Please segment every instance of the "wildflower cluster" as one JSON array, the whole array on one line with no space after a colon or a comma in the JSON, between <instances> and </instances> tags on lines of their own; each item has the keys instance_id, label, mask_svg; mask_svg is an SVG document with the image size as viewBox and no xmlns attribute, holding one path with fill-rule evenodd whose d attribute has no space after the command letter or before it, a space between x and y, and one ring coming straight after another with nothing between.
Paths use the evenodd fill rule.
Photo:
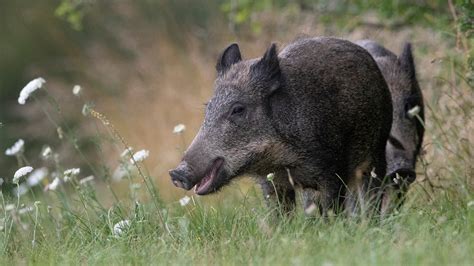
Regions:
<instances>
[{"instance_id":1,"label":"wildflower cluster","mask_svg":"<svg viewBox=\"0 0 474 266\"><path fill-rule=\"evenodd\" d=\"M25 141L21 139L20 139L10 148L9 148L5 151L5 155L10 156L15 156L23 152Z\"/></svg>"},{"instance_id":2,"label":"wildflower cluster","mask_svg":"<svg viewBox=\"0 0 474 266\"><path fill-rule=\"evenodd\" d=\"M24 105L25 104L27 99L29 98L32 93L41 88L46 81L43 78L39 77L29 82L21 91L18 99L18 103L22 105Z\"/></svg>"},{"instance_id":3,"label":"wildflower cluster","mask_svg":"<svg viewBox=\"0 0 474 266\"><path fill-rule=\"evenodd\" d=\"M109 183L109 176L115 181L121 181L125 177L129 180L130 194L134 206L141 206L138 202L140 188L145 185L150 193L154 202L158 200L154 186L149 178L139 166L149 157L151 151L144 149L134 152L131 147L127 147L118 160L119 165L111 176L107 169L100 171L84 156L84 160L79 164L87 166L85 170L78 167L64 167L58 149L48 145L44 145L39 153L39 158L31 160L24 155L27 149L26 140L18 139L13 145L4 151L5 156L17 157L19 168L9 177L0 178L0 187L8 183L11 188L11 195L17 203L11 203L4 200L3 209L7 216L0 218L0 229L11 228L20 228L26 232L31 228L33 232L32 246L36 246L38 241L37 230L42 230L39 226L42 209L46 210L53 223L68 223L67 217L84 215L90 219L88 213L98 208L114 212L111 223L110 230L111 237L119 238L125 235L136 219L143 219L143 217L136 214L127 218L123 216L123 207L115 203L107 208L97 199L96 188L99 183ZM31 81L21 90L18 101L22 106L39 89L44 87L46 81L42 78L38 78ZM77 145L75 137L67 126L59 126L58 122L52 121L56 129L58 138L62 141L70 141L79 154L83 153ZM106 118L94 110L91 104L84 103L83 114L87 116ZM34 225L31 227L22 216L20 216L35 211ZM72 90L72 94L83 100L83 88L79 85L75 85ZM156 212L164 226L164 219L159 208ZM83 172L93 171L93 175L83 176ZM111 196L115 194L113 188L109 185ZM142 176L142 181L135 180L137 176ZM50 104L57 103L56 99L51 99ZM75 201L80 201L82 205L76 206ZM51 97L45 88L43 93ZM125 143L119 135L120 143ZM35 101L40 101L38 97L34 97ZM122 209L115 213L115 208ZM103 125L110 126L108 121ZM177 130L182 133L184 128ZM61 110L55 106L54 110ZM115 132L114 138L119 134ZM76 208L83 206L82 210ZM50 119L52 116L46 113Z\"/></svg>"}]
</instances>

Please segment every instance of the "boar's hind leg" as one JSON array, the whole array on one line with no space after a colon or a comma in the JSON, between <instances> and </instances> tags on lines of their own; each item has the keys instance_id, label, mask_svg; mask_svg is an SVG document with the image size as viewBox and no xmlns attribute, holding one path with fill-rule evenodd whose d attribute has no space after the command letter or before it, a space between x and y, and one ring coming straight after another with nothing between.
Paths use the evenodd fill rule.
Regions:
<instances>
[{"instance_id":1,"label":"boar's hind leg","mask_svg":"<svg viewBox=\"0 0 474 266\"><path fill-rule=\"evenodd\" d=\"M345 210L349 216L355 216L363 212L366 206L368 189L369 184L370 160L366 160L357 165L353 170L351 168L351 176L347 183L346 194L344 198L344 204Z\"/></svg>"},{"instance_id":2,"label":"boar's hind leg","mask_svg":"<svg viewBox=\"0 0 474 266\"><path fill-rule=\"evenodd\" d=\"M344 194L345 188L342 184L340 176L339 178L336 174L328 175L323 175L324 179L321 180L318 184L319 190L320 192L319 197L319 201L321 209L321 213L323 217L327 217L329 213L327 212L332 211L336 213L339 213L341 209L341 200Z\"/></svg>"},{"instance_id":3,"label":"boar's hind leg","mask_svg":"<svg viewBox=\"0 0 474 266\"><path fill-rule=\"evenodd\" d=\"M371 207L376 211L383 215L386 210L385 202L385 198L391 193L391 182L388 177L385 176L387 163L386 165L385 153L383 149L381 149L377 156L373 158L374 162L375 162L370 175L369 180L369 193L371 202Z\"/></svg>"},{"instance_id":4,"label":"boar's hind leg","mask_svg":"<svg viewBox=\"0 0 474 266\"><path fill-rule=\"evenodd\" d=\"M349 164L349 169L350 177L348 180L346 193L344 201L345 211L351 216L355 216L366 213L380 212L383 199L387 185L385 175L386 163L384 149L373 151L371 155L364 160ZM363 158L365 157L354 152L353 153L350 158Z\"/></svg>"},{"instance_id":5,"label":"boar's hind leg","mask_svg":"<svg viewBox=\"0 0 474 266\"><path fill-rule=\"evenodd\" d=\"M269 181L263 177L258 180L262 189L263 195L268 207L273 209L276 208L280 208L281 212L285 214L290 214L295 208L295 191L293 187L290 182L289 182L286 173L276 174L275 175L273 182Z\"/></svg>"}]
</instances>

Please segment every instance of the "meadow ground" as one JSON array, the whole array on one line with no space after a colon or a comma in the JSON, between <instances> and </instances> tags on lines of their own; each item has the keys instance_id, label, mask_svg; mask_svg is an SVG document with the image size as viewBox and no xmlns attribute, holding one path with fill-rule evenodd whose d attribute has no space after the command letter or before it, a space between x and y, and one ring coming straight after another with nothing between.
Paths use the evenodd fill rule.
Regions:
<instances>
[{"instance_id":1,"label":"meadow ground","mask_svg":"<svg viewBox=\"0 0 474 266\"><path fill-rule=\"evenodd\" d=\"M244 264L261 265L471 265L474 258L474 203L472 194L442 193L435 198L413 197L403 209L381 221L377 219L332 217L326 222L319 219L304 218L303 213L299 213L292 219L283 219L275 222L254 193L250 191L245 200L228 199L212 207L207 207L198 199L194 199L186 206L175 203L168 204L162 209L167 229L163 228L154 205L137 204L131 209L116 207L108 209L95 208L92 200L86 200L83 206L89 209L87 216L84 211L69 212L63 209L60 214L49 210L44 201L34 207L38 208L27 214L13 214L5 221L8 226L13 219L16 228L3 236L5 255L0 260L4 265L12 263L19 264L114 264L217 265L240 265ZM114 230L114 225L126 217L130 223ZM19 228L19 223L23 224L23 228Z\"/></svg>"},{"instance_id":2,"label":"meadow ground","mask_svg":"<svg viewBox=\"0 0 474 266\"><path fill-rule=\"evenodd\" d=\"M4 177L0 202L0 264L88 264L243 265L471 265L474 260L474 163L472 155L474 141L473 100L472 38L454 25L449 33L424 26L395 29L375 29L371 20L356 27L353 19L345 20L351 29L334 31L331 27L303 18L291 28L268 14L263 15L275 29L285 29L256 39L249 38L243 41L243 50L254 56L266 46L266 38L277 38L286 43L295 37L292 31L309 35L337 35L352 40L367 38L375 39L397 52L405 40L413 41L419 79L426 105L426 133L422 155L418 163L417 180L410 188L404 207L383 218L366 214L352 217L330 215L327 220L306 217L300 207L292 217L275 218L275 211L265 207L258 188L245 180L211 197L197 197L171 187L165 171L178 161L180 154L198 127L201 118L196 115L196 102L207 98L211 94L213 63L192 49L185 58L173 59L179 53L164 42L157 42L168 56L161 59L174 62L157 77L143 71L140 79L130 80L129 87L158 86L160 90L151 96L134 91L119 101L102 97L93 105L87 87L78 93L56 93L61 82L48 79L41 89L31 94L22 110L32 118L23 131L29 133L41 120L50 126L49 132L64 145L47 145L30 153L28 143L10 149L17 161L18 168L29 165L35 168L33 172L17 179ZM143 45L135 65L121 66L123 71L152 65L150 54L156 47ZM71 106L80 107L75 109L84 126L73 126L65 121L65 113ZM79 137L84 129L95 134L93 149L83 150ZM90 74L110 78L99 67L91 64ZM134 150L122 153L130 145L147 147L151 152ZM176 129L174 138L172 125L177 121L185 123L188 129ZM190 73L184 82L180 73L184 69ZM68 171L73 161L82 169ZM182 87L180 96L173 90ZM198 89L194 94L188 93L191 89ZM18 139L24 132L18 129ZM159 156L152 156L159 150Z\"/></svg>"}]
</instances>

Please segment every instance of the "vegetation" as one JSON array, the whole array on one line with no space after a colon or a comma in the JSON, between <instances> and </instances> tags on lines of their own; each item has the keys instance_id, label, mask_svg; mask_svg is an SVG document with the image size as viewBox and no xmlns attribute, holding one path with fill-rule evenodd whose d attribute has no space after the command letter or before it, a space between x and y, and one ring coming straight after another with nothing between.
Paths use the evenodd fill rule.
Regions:
<instances>
[{"instance_id":1,"label":"vegetation","mask_svg":"<svg viewBox=\"0 0 474 266\"><path fill-rule=\"evenodd\" d=\"M140 1L135 4L119 4L114 8L100 2L64 0L35 2L29 9L17 1L1 4L0 15L7 23L0 23L5 33L13 33L7 43L1 38L0 47L11 53L0 52L0 103L1 191L0 202L0 264L198 264L239 265L243 264L310 265L404 265L408 264L437 265L470 265L474 259L474 247L473 108L474 70L472 53L474 9L470 1L417 1L384 1L374 9L375 1L216 1L203 6L202 1ZM215 52L231 39L240 40L252 56L252 50L262 50L273 39L290 40L300 33L344 36L350 39L375 38L395 50L402 40L413 40L419 80L425 97L427 116L424 152L419 162L418 177L401 209L383 218L377 215L308 217L299 209L292 217L278 217L276 210L266 209L257 187L245 182L230 187L215 196L197 197L171 188L165 169L176 162L200 122L196 100L204 100L211 91ZM24 81L42 75L47 81L35 80L25 105L19 105L17 99ZM27 21L13 29L14 14L21 6L30 11L33 23ZM181 122L187 125L175 128L173 137L172 126ZM146 149L129 149L130 145ZM32 51L32 43L40 50ZM79 80L82 86L72 87ZM26 141L13 145L20 138Z\"/></svg>"}]
</instances>

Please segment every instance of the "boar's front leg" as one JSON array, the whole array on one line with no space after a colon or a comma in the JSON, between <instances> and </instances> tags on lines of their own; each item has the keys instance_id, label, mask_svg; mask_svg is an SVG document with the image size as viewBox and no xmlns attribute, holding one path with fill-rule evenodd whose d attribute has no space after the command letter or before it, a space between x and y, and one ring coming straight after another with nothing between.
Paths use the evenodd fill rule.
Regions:
<instances>
[{"instance_id":1,"label":"boar's front leg","mask_svg":"<svg viewBox=\"0 0 474 266\"><path fill-rule=\"evenodd\" d=\"M293 174L303 188L303 204L307 215L315 215L315 210L319 209L319 213L324 217L328 217L328 213L331 209L335 213L339 213L343 197L340 196L343 195L345 189L342 180L345 180L345 176L346 170L337 166L341 164L336 161L320 159L309 161L301 166L303 167L296 168Z\"/></svg>"},{"instance_id":2,"label":"boar's front leg","mask_svg":"<svg viewBox=\"0 0 474 266\"><path fill-rule=\"evenodd\" d=\"M294 211L295 207L295 190L293 186L289 181L286 171L282 171L274 174L273 180L269 180L265 177L258 178L258 181L262 189L263 195L268 207L272 209L280 209L279 213L285 214L289 214Z\"/></svg>"}]
</instances>

